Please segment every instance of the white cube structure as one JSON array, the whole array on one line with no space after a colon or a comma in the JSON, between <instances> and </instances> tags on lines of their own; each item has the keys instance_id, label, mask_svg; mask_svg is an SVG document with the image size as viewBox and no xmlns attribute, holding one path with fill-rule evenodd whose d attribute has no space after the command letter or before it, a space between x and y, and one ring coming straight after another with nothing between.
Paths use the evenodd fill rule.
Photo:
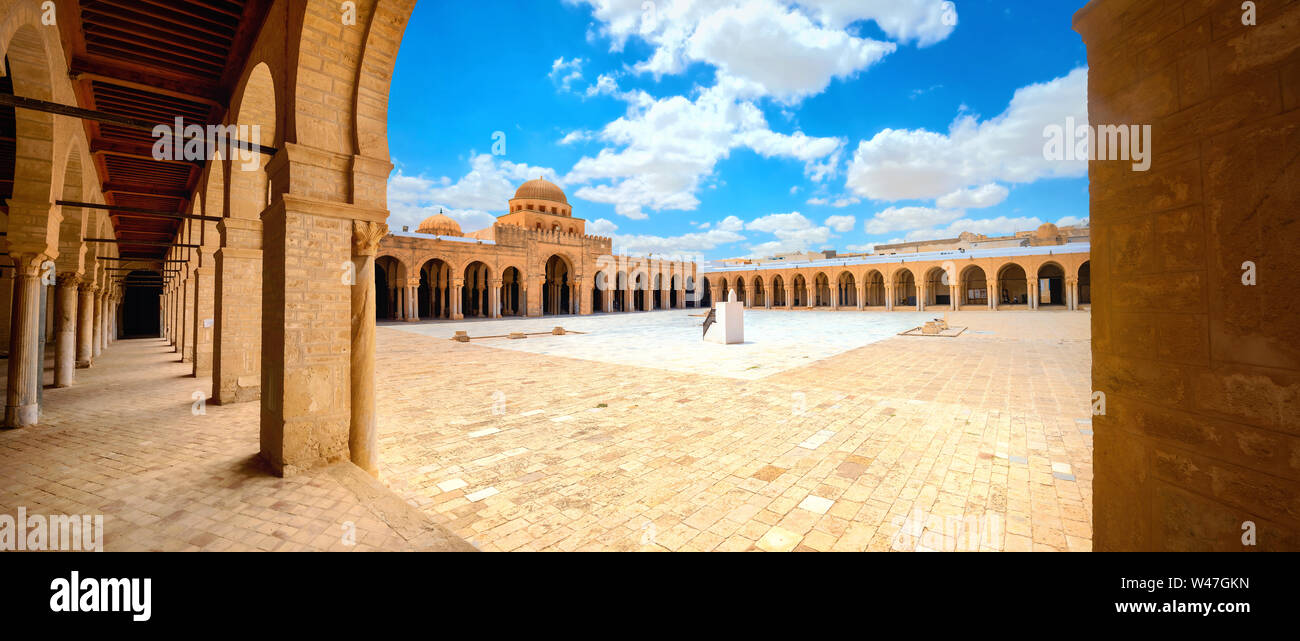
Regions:
<instances>
[{"instance_id":1,"label":"white cube structure","mask_svg":"<svg viewBox=\"0 0 1300 641\"><path fill-rule=\"evenodd\" d=\"M704 340L720 344L740 344L744 342L744 304L738 301L736 293L733 289L729 291L727 302L720 302L716 304L716 321L705 334Z\"/></svg>"}]
</instances>

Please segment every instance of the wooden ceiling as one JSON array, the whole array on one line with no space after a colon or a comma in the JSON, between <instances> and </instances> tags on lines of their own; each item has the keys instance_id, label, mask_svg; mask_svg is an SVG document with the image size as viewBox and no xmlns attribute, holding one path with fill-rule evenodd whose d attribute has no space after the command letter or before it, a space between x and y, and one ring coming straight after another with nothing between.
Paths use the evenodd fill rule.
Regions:
<instances>
[{"instance_id":1,"label":"wooden ceiling","mask_svg":"<svg viewBox=\"0 0 1300 641\"><path fill-rule=\"evenodd\" d=\"M187 125L220 124L228 109L230 98L254 41L270 7L271 0L62 0L58 6L59 26L79 108L170 125L180 116ZM155 138L147 131L83 119L97 174L109 206L187 213L207 162L157 161L151 155ZM168 250L155 244L175 241L182 221L109 210L121 256L163 258Z\"/></svg>"}]
</instances>

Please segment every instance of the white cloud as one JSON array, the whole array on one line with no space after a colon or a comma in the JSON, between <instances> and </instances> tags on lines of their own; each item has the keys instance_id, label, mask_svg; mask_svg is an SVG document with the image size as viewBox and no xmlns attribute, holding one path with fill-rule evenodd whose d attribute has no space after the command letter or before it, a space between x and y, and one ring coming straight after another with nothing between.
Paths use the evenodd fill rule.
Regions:
<instances>
[{"instance_id":1,"label":"white cloud","mask_svg":"<svg viewBox=\"0 0 1300 641\"><path fill-rule=\"evenodd\" d=\"M441 212L458 221L465 232L486 228L494 222L497 216L490 212L504 212L519 183L544 175L555 181L555 170L502 160L488 154L479 154L471 157L471 169L466 175L454 182L448 177L434 178L406 175L400 167L390 179L388 185L388 197L390 212L389 226L396 231L407 225L413 232L423 219Z\"/></svg>"},{"instance_id":2,"label":"white cloud","mask_svg":"<svg viewBox=\"0 0 1300 641\"><path fill-rule=\"evenodd\" d=\"M636 220L647 217L645 210L693 210L700 204L696 194L713 174L716 165L737 147L748 147L765 156L791 158L805 162L805 172L816 179L832 174L844 144L842 139L808 137L800 132L790 135L771 132L761 111L751 103L737 101L717 87L701 91L694 100L679 96L656 100L642 94L629 105L627 114L605 126L596 136L610 145L594 156L580 158L564 180L581 187L573 194L582 199L614 205L616 213Z\"/></svg>"},{"instance_id":3,"label":"white cloud","mask_svg":"<svg viewBox=\"0 0 1300 641\"><path fill-rule=\"evenodd\" d=\"M955 4L941 0L798 0L798 4L808 9L822 24L832 28L841 29L858 20L874 20L890 38L904 42L914 41L922 48L946 39L956 27L958 20Z\"/></svg>"},{"instance_id":4,"label":"white cloud","mask_svg":"<svg viewBox=\"0 0 1300 641\"><path fill-rule=\"evenodd\" d=\"M719 82L749 97L768 96L784 102L794 102L824 90L835 78L846 78L867 68L896 49L897 44L858 37L847 29L858 20L874 20L889 37L926 47L947 37L955 27L955 10L950 21L943 20L945 3L940 0L742 0L677 0L670 2L645 3L640 0L567 0L591 6L600 34L611 39L611 50L621 51L629 38L638 37L654 49L650 57L634 66L637 71L659 75L680 73L692 62L706 63L718 69Z\"/></svg>"},{"instance_id":5,"label":"white cloud","mask_svg":"<svg viewBox=\"0 0 1300 641\"><path fill-rule=\"evenodd\" d=\"M1022 88L1016 92L1007 109L997 117L980 123L975 115L961 114L952 123L947 134L921 130L883 130L871 139L860 143L848 168L847 186L860 196L878 200L937 199L963 189L995 182L1028 183L1043 178L1084 176L1087 170L1086 161L1045 160L1043 129L1049 125L1063 125L1069 116L1081 124L1087 123L1087 69L1080 68L1063 77Z\"/></svg>"},{"instance_id":6,"label":"white cloud","mask_svg":"<svg viewBox=\"0 0 1300 641\"><path fill-rule=\"evenodd\" d=\"M825 224L836 232L845 233L852 231L856 225L856 216L846 215L844 216L833 216L829 217L825 220Z\"/></svg>"},{"instance_id":7,"label":"white cloud","mask_svg":"<svg viewBox=\"0 0 1300 641\"><path fill-rule=\"evenodd\" d=\"M704 252L710 251L722 245L742 241L746 238L732 229L739 220L733 216L718 223L715 228L707 231L689 233L671 237L635 234L617 234L617 224L602 218L587 224L587 233L611 237L616 251L639 255L652 254L664 256L697 257Z\"/></svg>"},{"instance_id":8,"label":"white cloud","mask_svg":"<svg viewBox=\"0 0 1300 641\"><path fill-rule=\"evenodd\" d=\"M824 197L815 197L808 200L806 204L818 206L829 206L837 208L843 208L860 203L861 199L857 197L843 197L832 200Z\"/></svg>"},{"instance_id":9,"label":"white cloud","mask_svg":"<svg viewBox=\"0 0 1300 641\"><path fill-rule=\"evenodd\" d=\"M575 58L567 61L562 56L553 62L549 77L559 88L565 91L571 91L574 84L583 79L582 67L586 60L580 58Z\"/></svg>"},{"instance_id":10,"label":"white cloud","mask_svg":"<svg viewBox=\"0 0 1300 641\"><path fill-rule=\"evenodd\" d=\"M780 253L806 251L813 247L824 246L831 239L831 228L827 226L816 226L808 219L798 212L766 215L749 222L744 226L748 230L772 233L776 236L775 240L748 246L752 257L762 257Z\"/></svg>"},{"instance_id":11,"label":"white cloud","mask_svg":"<svg viewBox=\"0 0 1300 641\"><path fill-rule=\"evenodd\" d=\"M892 207L877 213L870 219L866 221L865 230L868 234L880 234L892 232L910 230L943 224L957 219L964 215L964 211L914 206L909 207Z\"/></svg>"},{"instance_id":12,"label":"white cloud","mask_svg":"<svg viewBox=\"0 0 1300 641\"><path fill-rule=\"evenodd\" d=\"M995 183L991 183L977 188L958 190L937 199L936 203L939 207L951 209L976 209L992 207L1001 203L1009 196L1009 189Z\"/></svg>"},{"instance_id":13,"label":"white cloud","mask_svg":"<svg viewBox=\"0 0 1300 641\"><path fill-rule=\"evenodd\" d=\"M822 91L835 79L849 77L877 62L896 49L896 44L855 37L838 28L828 29L817 25L802 12L784 7L774 0L750 0L741 4L722 7L703 18L684 45L682 53L687 60L705 62L717 68L721 82L730 83L745 95L753 97L770 96L782 102L793 103ZM659 72L678 72L680 67L674 64L665 69L653 69Z\"/></svg>"}]
</instances>

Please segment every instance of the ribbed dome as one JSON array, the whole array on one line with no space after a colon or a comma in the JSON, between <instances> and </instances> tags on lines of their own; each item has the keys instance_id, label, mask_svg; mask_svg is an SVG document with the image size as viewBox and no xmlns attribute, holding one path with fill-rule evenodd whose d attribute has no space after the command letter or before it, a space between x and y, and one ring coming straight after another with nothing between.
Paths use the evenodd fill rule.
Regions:
<instances>
[{"instance_id":1,"label":"ribbed dome","mask_svg":"<svg viewBox=\"0 0 1300 641\"><path fill-rule=\"evenodd\" d=\"M417 233L444 236L452 236L459 237L463 235L459 224L451 218L443 214L437 214L424 220L417 229Z\"/></svg>"},{"instance_id":2,"label":"ribbed dome","mask_svg":"<svg viewBox=\"0 0 1300 641\"><path fill-rule=\"evenodd\" d=\"M562 190L556 185L542 178L538 178L524 183L518 189L515 195L515 199L522 199L527 198L552 201L568 204L566 196Z\"/></svg>"}]
</instances>

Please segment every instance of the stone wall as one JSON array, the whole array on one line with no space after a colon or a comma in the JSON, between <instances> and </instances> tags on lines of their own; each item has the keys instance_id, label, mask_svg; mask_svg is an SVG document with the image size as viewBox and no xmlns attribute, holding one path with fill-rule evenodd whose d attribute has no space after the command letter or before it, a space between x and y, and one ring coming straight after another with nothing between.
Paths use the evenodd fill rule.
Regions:
<instances>
[{"instance_id":1,"label":"stone wall","mask_svg":"<svg viewBox=\"0 0 1300 641\"><path fill-rule=\"evenodd\" d=\"M1152 163L1148 172L1133 171L1130 162L1091 161L1094 385L1106 398L1105 415L1095 416L1094 547L1098 550L1262 550L1300 548L1300 306L1292 290L1300 253L1300 2L1257 0L1254 25L1244 25L1242 1L1094 0L1076 15L1075 25L1088 46L1090 123L1152 125ZM1246 521L1253 522L1258 546L1242 545ZM1256 285L1242 280L1249 262L1257 269Z\"/></svg>"}]
</instances>

